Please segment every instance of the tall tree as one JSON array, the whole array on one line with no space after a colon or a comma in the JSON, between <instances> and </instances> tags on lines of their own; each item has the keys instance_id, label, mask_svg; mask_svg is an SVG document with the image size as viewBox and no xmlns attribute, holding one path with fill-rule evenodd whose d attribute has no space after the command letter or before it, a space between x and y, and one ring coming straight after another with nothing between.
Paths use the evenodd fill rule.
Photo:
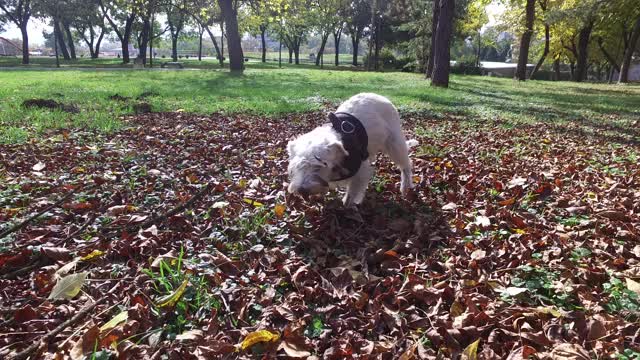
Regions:
<instances>
[{"instance_id":1,"label":"tall tree","mask_svg":"<svg viewBox=\"0 0 640 360\"><path fill-rule=\"evenodd\" d=\"M195 4L191 8L191 15L196 22L207 32L213 44L220 67L224 67L224 58L215 36L210 28L218 21L222 22L222 15L218 6L214 3L208 0L197 0ZM223 36L221 35L221 41Z\"/></svg>"},{"instance_id":2,"label":"tall tree","mask_svg":"<svg viewBox=\"0 0 640 360\"><path fill-rule=\"evenodd\" d=\"M620 73L618 81L620 83L627 83L629 80L628 76L632 58L634 52L637 48L640 35L640 14L635 22L633 29L631 32L629 40L624 53L622 64L620 68Z\"/></svg>"},{"instance_id":3,"label":"tall tree","mask_svg":"<svg viewBox=\"0 0 640 360\"><path fill-rule=\"evenodd\" d=\"M352 44L352 52L353 56L352 61L352 66L358 66L359 46L362 38L367 35L366 30L369 24L371 10L369 0L352 0L347 7L344 13L345 31L350 35Z\"/></svg>"},{"instance_id":4,"label":"tall tree","mask_svg":"<svg viewBox=\"0 0 640 360\"><path fill-rule=\"evenodd\" d=\"M523 81L527 79L527 67L530 43L533 33L533 29L535 18L535 8L536 0L526 0L525 11L525 27L520 42L518 60L517 66L515 74L515 79Z\"/></svg>"},{"instance_id":5,"label":"tall tree","mask_svg":"<svg viewBox=\"0 0 640 360\"><path fill-rule=\"evenodd\" d=\"M230 70L236 72L242 72L244 69L244 58L238 24L238 14L236 6L238 4L233 0L217 0L226 26L226 34L228 41L228 47L230 63Z\"/></svg>"},{"instance_id":6,"label":"tall tree","mask_svg":"<svg viewBox=\"0 0 640 360\"><path fill-rule=\"evenodd\" d=\"M440 6L436 33L434 57L434 67L432 75L431 86L442 87L448 87L449 82L450 62L450 44L453 27L455 5L454 0L440 0Z\"/></svg>"},{"instance_id":7,"label":"tall tree","mask_svg":"<svg viewBox=\"0 0 640 360\"><path fill-rule=\"evenodd\" d=\"M28 23L32 15L31 0L0 0L0 9L6 18L17 26L21 30L22 44L22 64L29 64L29 48Z\"/></svg>"},{"instance_id":8,"label":"tall tree","mask_svg":"<svg viewBox=\"0 0 640 360\"><path fill-rule=\"evenodd\" d=\"M432 22L432 26L431 41L430 52L426 68L426 78L431 78L433 72L434 64L435 53L437 45L436 42L436 38L439 15L440 15L440 0L433 0Z\"/></svg>"},{"instance_id":9,"label":"tall tree","mask_svg":"<svg viewBox=\"0 0 640 360\"><path fill-rule=\"evenodd\" d=\"M177 45L180 34L184 29L188 18L188 9L189 3L185 0L165 0L162 8L166 16L171 39L172 53L172 58L174 62L178 61Z\"/></svg>"},{"instance_id":10,"label":"tall tree","mask_svg":"<svg viewBox=\"0 0 640 360\"><path fill-rule=\"evenodd\" d=\"M128 1L122 0L98 0L98 3L103 14L117 36L121 43L122 58L124 65L130 62L129 46L134 23L140 10L141 0Z\"/></svg>"},{"instance_id":11,"label":"tall tree","mask_svg":"<svg viewBox=\"0 0 640 360\"><path fill-rule=\"evenodd\" d=\"M73 23L77 36L84 41L88 48L92 59L97 59L99 56L101 44L104 37L107 32L105 24L105 19L103 14L100 14L97 4L91 4L86 7L82 8L80 13Z\"/></svg>"},{"instance_id":12,"label":"tall tree","mask_svg":"<svg viewBox=\"0 0 640 360\"><path fill-rule=\"evenodd\" d=\"M532 79L542 66L544 64L545 60L549 53L550 49L550 26L549 22L546 18L546 14L549 3L549 0L539 0L539 4L541 11L542 19L544 27L544 37L545 39L543 52L539 60L536 64L529 77L529 79Z\"/></svg>"}]
</instances>

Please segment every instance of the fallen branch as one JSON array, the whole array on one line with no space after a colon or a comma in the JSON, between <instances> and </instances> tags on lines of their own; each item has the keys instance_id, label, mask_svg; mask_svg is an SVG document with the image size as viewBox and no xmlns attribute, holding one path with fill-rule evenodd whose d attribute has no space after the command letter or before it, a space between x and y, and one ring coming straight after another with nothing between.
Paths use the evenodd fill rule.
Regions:
<instances>
[{"instance_id":1,"label":"fallen branch","mask_svg":"<svg viewBox=\"0 0 640 360\"><path fill-rule=\"evenodd\" d=\"M81 319L89 313L92 312L95 307L105 302L108 298L107 296L103 296L91 304L87 306L81 310L75 315L69 319L65 321L45 335L38 341L36 341L26 349L10 358L12 360L19 360L28 358L32 353L36 351L45 343L49 341L68 327L76 322Z\"/></svg>"},{"instance_id":2,"label":"fallen branch","mask_svg":"<svg viewBox=\"0 0 640 360\"><path fill-rule=\"evenodd\" d=\"M6 236L23 228L32 221L36 219L52 209L57 207L67 200L73 195L81 190L87 190L95 187L92 185L88 187L80 187L73 190L69 192L53 204L50 205L40 211L34 215L26 219L20 223L13 226L5 230L0 233L0 239L6 237Z\"/></svg>"},{"instance_id":3,"label":"fallen branch","mask_svg":"<svg viewBox=\"0 0 640 360\"><path fill-rule=\"evenodd\" d=\"M118 228L105 228L102 232L107 234L107 236L112 236L123 231L130 233L142 228L146 228L164 221L168 218L182 212L190 207L213 189L213 185L209 184L194 195L187 201L172 209L162 214L156 215L148 220L138 224L134 224ZM226 193L221 193L218 198L220 198Z\"/></svg>"}]
</instances>

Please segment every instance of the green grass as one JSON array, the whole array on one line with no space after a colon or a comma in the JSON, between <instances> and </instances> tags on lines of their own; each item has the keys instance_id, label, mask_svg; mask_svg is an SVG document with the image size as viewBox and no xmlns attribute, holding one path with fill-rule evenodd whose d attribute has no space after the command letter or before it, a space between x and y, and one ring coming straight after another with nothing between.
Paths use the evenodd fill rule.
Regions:
<instances>
[{"instance_id":1,"label":"green grass","mask_svg":"<svg viewBox=\"0 0 640 360\"><path fill-rule=\"evenodd\" d=\"M282 70L273 64L250 63L242 76L233 75L224 70L186 70L182 71L116 70L97 69L48 71L19 69L0 71L0 143L17 143L27 141L30 137L52 128L85 128L111 131L120 127L119 117L133 110L107 98L112 95L135 97L148 90L158 94L147 99L155 111L184 111L206 114L219 111L228 113L247 112L272 116L323 109L325 101L336 104L359 92L375 92L389 97L403 113L421 112L427 116L438 117L446 115L461 116L471 120L503 120L510 123L538 121L549 122L580 121L593 123L594 127L606 124L627 128L631 122L640 120L640 85L623 86L600 84L532 81L521 83L506 79L472 76L453 76L449 89L432 88L421 74L321 70L308 66L297 67L287 64ZM81 110L80 114L69 114L56 111L23 109L20 104L27 98L50 98L67 103L77 104Z\"/></svg>"}]
</instances>

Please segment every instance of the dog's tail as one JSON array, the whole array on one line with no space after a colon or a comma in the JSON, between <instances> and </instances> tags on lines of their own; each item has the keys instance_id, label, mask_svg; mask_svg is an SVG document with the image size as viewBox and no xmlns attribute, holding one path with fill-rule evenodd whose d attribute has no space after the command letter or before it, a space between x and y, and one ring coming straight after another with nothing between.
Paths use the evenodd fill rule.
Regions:
<instances>
[{"instance_id":1,"label":"dog's tail","mask_svg":"<svg viewBox=\"0 0 640 360\"><path fill-rule=\"evenodd\" d=\"M417 140L413 139L405 141L408 148L412 148L419 145L419 142Z\"/></svg>"}]
</instances>

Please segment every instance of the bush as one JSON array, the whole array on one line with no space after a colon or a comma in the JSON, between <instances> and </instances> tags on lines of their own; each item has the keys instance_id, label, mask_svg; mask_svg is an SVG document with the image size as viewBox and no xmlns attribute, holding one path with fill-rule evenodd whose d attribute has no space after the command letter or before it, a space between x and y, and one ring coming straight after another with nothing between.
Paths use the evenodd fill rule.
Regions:
<instances>
[{"instance_id":1,"label":"bush","mask_svg":"<svg viewBox=\"0 0 640 360\"><path fill-rule=\"evenodd\" d=\"M185 56L187 60L188 59L191 57L188 55Z\"/></svg>"},{"instance_id":2,"label":"bush","mask_svg":"<svg viewBox=\"0 0 640 360\"><path fill-rule=\"evenodd\" d=\"M391 69L396 68L397 59L391 50L383 48L379 55L378 60L378 64L379 68L387 69ZM363 63L365 67L368 67L370 59L367 53L363 59Z\"/></svg>"},{"instance_id":3,"label":"bush","mask_svg":"<svg viewBox=\"0 0 640 360\"><path fill-rule=\"evenodd\" d=\"M401 70L404 72L411 72L416 73L414 72L419 72L418 66L418 62L415 60L408 62L403 66Z\"/></svg>"}]
</instances>

